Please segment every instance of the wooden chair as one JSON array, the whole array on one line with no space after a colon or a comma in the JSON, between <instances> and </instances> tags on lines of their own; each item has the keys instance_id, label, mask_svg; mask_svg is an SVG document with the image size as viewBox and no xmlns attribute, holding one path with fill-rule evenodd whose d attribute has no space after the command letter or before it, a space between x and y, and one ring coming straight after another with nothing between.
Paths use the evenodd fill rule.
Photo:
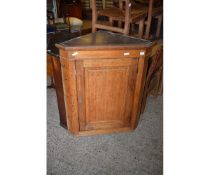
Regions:
<instances>
[{"instance_id":1,"label":"wooden chair","mask_svg":"<svg viewBox=\"0 0 210 175\"><path fill-rule=\"evenodd\" d=\"M163 4L162 0L149 0L148 16L147 19L146 24L145 39L149 39L150 37L150 33L152 18L156 18L158 21L156 32L156 36L154 37L159 38L160 36L160 32L162 23L163 15Z\"/></svg>"},{"instance_id":2,"label":"wooden chair","mask_svg":"<svg viewBox=\"0 0 210 175\"><path fill-rule=\"evenodd\" d=\"M98 29L102 29L111 31L116 32L122 33L128 35L129 33L130 27L130 23L134 22L138 22L140 24L141 32L140 37L142 37L143 32L144 20L147 15L148 14L144 12L146 11L132 11L131 8L131 4L130 0L119 0L119 4L118 6L114 6L110 8L106 8L101 10L96 9L96 0L92 0L92 32L95 32L97 28ZM105 22L101 22L97 20L99 16L103 16L108 17L109 21ZM118 21L119 23L119 25L117 26L113 26L113 21ZM123 21L124 23L123 28L121 25Z\"/></svg>"},{"instance_id":3,"label":"wooden chair","mask_svg":"<svg viewBox=\"0 0 210 175\"><path fill-rule=\"evenodd\" d=\"M143 94L143 98L142 98L140 114L141 114L144 112L146 104L146 101L149 94L153 91L154 91L158 84L159 86L160 82L160 76L163 69L163 45L160 43L156 43L152 48L151 55L148 65L148 69L145 82Z\"/></svg>"}]
</instances>

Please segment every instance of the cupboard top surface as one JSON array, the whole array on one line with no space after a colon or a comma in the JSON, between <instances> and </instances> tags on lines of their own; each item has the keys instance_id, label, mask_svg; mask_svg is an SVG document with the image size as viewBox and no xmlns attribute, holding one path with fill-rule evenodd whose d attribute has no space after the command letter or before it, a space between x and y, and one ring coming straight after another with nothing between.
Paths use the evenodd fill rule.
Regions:
<instances>
[{"instance_id":1,"label":"cupboard top surface","mask_svg":"<svg viewBox=\"0 0 210 175\"><path fill-rule=\"evenodd\" d=\"M59 44L56 44L56 48L57 47L61 49L69 50L88 49L111 49L118 48L125 49L123 48L129 49L127 48L133 49L146 48L151 46L153 44L150 41L137 38L123 35L121 34L104 31L97 31L97 32L85 35L63 42Z\"/></svg>"}]
</instances>

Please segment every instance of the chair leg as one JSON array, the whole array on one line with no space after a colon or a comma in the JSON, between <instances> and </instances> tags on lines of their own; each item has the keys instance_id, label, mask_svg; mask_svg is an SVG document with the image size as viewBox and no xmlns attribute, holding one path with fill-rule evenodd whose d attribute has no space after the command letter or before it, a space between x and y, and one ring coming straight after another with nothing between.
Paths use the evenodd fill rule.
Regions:
<instances>
[{"instance_id":1,"label":"chair leg","mask_svg":"<svg viewBox=\"0 0 210 175\"><path fill-rule=\"evenodd\" d=\"M96 32L96 28L95 25L97 20L93 19L95 18L93 16L92 23L92 32Z\"/></svg>"},{"instance_id":2,"label":"chair leg","mask_svg":"<svg viewBox=\"0 0 210 175\"><path fill-rule=\"evenodd\" d=\"M144 18L140 20L139 25L139 37L142 38L144 33L144 27L145 19Z\"/></svg>"},{"instance_id":3,"label":"chair leg","mask_svg":"<svg viewBox=\"0 0 210 175\"><path fill-rule=\"evenodd\" d=\"M129 1L126 1L125 6L125 17L124 30L123 32L125 35L129 35L130 27L130 19L131 7L130 9L131 5Z\"/></svg>"},{"instance_id":4,"label":"chair leg","mask_svg":"<svg viewBox=\"0 0 210 175\"><path fill-rule=\"evenodd\" d=\"M129 29L130 27L127 27L124 31L124 33L125 35L129 35ZM128 25L130 26L130 24Z\"/></svg>"},{"instance_id":5,"label":"chair leg","mask_svg":"<svg viewBox=\"0 0 210 175\"><path fill-rule=\"evenodd\" d=\"M92 25L92 31L93 33L96 32L96 28L95 25Z\"/></svg>"},{"instance_id":6,"label":"chair leg","mask_svg":"<svg viewBox=\"0 0 210 175\"><path fill-rule=\"evenodd\" d=\"M113 26L113 19L111 18L109 18L110 25Z\"/></svg>"},{"instance_id":7,"label":"chair leg","mask_svg":"<svg viewBox=\"0 0 210 175\"><path fill-rule=\"evenodd\" d=\"M149 39L151 25L152 19L152 15L153 1L155 0L149 0L148 14L146 24L145 39Z\"/></svg>"},{"instance_id":8,"label":"chair leg","mask_svg":"<svg viewBox=\"0 0 210 175\"><path fill-rule=\"evenodd\" d=\"M96 6L96 0L92 0L91 3L92 1L92 32L96 32L96 28L95 25L97 21L97 17Z\"/></svg>"},{"instance_id":9,"label":"chair leg","mask_svg":"<svg viewBox=\"0 0 210 175\"><path fill-rule=\"evenodd\" d=\"M157 28L156 33L156 37L159 38L160 36L160 32L162 23L163 15L162 14L156 17L158 20Z\"/></svg>"},{"instance_id":10,"label":"chair leg","mask_svg":"<svg viewBox=\"0 0 210 175\"><path fill-rule=\"evenodd\" d=\"M131 27L130 32L131 34L135 29L135 23L131 23Z\"/></svg>"},{"instance_id":11,"label":"chair leg","mask_svg":"<svg viewBox=\"0 0 210 175\"><path fill-rule=\"evenodd\" d=\"M129 20L126 20L124 23L124 29L123 34L128 35L129 35L130 28L130 24Z\"/></svg>"},{"instance_id":12,"label":"chair leg","mask_svg":"<svg viewBox=\"0 0 210 175\"><path fill-rule=\"evenodd\" d=\"M118 21L118 27L122 28L122 21Z\"/></svg>"},{"instance_id":13,"label":"chair leg","mask_svg":"<svg viewBox=\"0 0 210 175\"><path fill-rule=\"evenodd\" d=\"M151 20L147 20L146 25L145 38L145 39L149 39L150 30L151 24Z\"/></svg>"}]
</instances>

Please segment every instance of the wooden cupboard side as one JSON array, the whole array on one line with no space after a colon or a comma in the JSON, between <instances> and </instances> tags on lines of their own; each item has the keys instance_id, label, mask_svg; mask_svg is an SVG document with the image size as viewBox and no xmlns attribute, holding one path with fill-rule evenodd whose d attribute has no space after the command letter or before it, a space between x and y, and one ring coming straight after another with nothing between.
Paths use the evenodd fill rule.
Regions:
<instances>
[{"instance_id":1,"label":"wooden cupboard side","mask_svg":"<svg viewBox=\"0 0 210 175\"><path fill-rule=\"evenodd\" d=\"M138 65L138 69L137 80L136 82L134 95L133 108L132 115L131 128L134 129L137 127L139 119L140 119L140 113L141 103L143 95L143 90L146 76L147 64L148 66L147 57L149 57L145 55L147 55L147 53L146 49L144 50L139 51L145 54L140 55Z\"/></svg>"},{"instance_id":2,"label":"wooden cupboard side","mask_svg":"<svg viewBox=\"0 0 210 175\"><path fill-rule=\"evenodd\" d=\"M68 130L74 134L78 134L79 130L78 115L78 108L77 93L76 80L76 76L75 61L69 61L68 57L68 53L66 51L60 50L60 57L62 74L64 90L64 94L66 113Z\"/></svg>"},{"instance_id":3,"label":"wooden cupboard side","mask_svg":"<svg viewBox=\"0 0 210 175\"><path fill-rule=\"evenodd\" d=\"M63 86L62 82L61 67L60 60L57 58L53 56L51 56L51 60L53 69L53 75L55 87L57 99L59 113L60 121L60 125L66 128L67 128L67 124L66 113L64 97Z\"/></svg>"}]
</instances>

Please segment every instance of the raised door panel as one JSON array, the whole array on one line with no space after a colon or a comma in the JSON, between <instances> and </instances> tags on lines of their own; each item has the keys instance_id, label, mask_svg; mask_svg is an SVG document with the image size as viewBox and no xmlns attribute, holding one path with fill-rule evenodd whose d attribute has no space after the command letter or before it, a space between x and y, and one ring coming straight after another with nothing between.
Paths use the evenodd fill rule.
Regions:
<instances>
[{"instance_id":1,"label":"raised door panel","mask_svg":"<svg viewBox=\"0 0 210 175\"><path fill-rule=\"evenodd\" d=\"M76 63L77 77L78 102L79 104L79 116L80 130L83 131L88 130L107 129L127 127L130 125L133 101L134 90L136 78L138 59L129 58L125 60L117 59L109 60L111 59L95 60L79 61Z\"/></svg>"}]
</instances>

